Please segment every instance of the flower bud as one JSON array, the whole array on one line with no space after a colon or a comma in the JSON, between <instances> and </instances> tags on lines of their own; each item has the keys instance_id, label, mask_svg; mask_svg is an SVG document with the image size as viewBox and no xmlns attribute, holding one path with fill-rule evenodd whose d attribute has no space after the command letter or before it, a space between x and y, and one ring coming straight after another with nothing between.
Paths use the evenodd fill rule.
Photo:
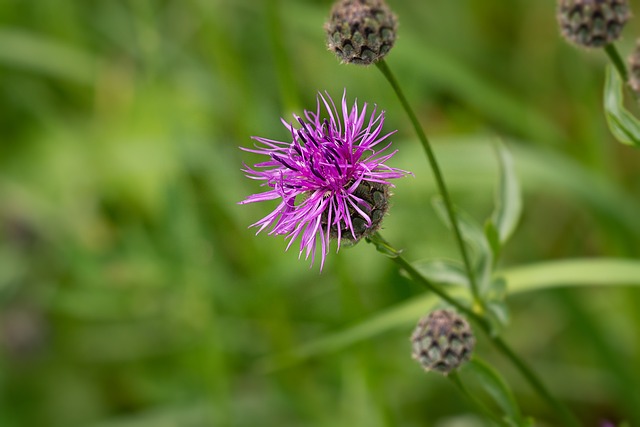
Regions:
<instances>
[{"instance_id":1,"label":"flower bud","mask_svg":"<svg viewBox=\"0 0 640 427\"><path fill-rule=\"evenodd\" d=\"M469 359L475 345L475 339L467 321L455 312L443 309L434 311L420 320L411 337L412 345L412 357L420 363L426 371L434 370L443 374L447 375Z\"/></svg>"},{"instance_id":2,"label":"flower bud","mask_svg":"<svg viewBox=\"0 0 640 427\"><path fill-rule=\"evenodd\" d=\"M563 37L573 43L585 47L602 47L614 42L619 38L625 24L630 17L630 12L627 0L559 0L558 7L558 21Z\"/></svg>"},{"instance_id":3,"label":"flower bud","mask_svg":"<svg viewBox=\"0 0 640 427\"><path fill-rule=\"evenodd\" d=\"M393 46L396 38L397 19L383 0L337 0L332 9L330 19L325 25L328 49L335 53L342 63L352 63L360 65L369 65L383 58Z\"/></svg>"}]
</instances>

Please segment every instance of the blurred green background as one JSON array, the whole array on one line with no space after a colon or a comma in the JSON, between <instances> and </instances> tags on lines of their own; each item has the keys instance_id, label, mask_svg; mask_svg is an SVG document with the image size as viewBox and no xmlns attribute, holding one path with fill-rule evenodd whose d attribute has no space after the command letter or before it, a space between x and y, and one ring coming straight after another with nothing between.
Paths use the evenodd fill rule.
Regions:
<instances>
[{"instance_id":1,"label":"blurred green background","mask_svg":"<svg viewBox=\"0 0 640 427\"><path fill-rule=\"evenodd\" d=\"M323 273L285 248L285 241L246 228L274 208L268 204L236 205L259 187L239 170L257 159L237 147L251 145L250 135L286 140L288 134L278 119L314 106L317 90L376 104L387 111L386 130L397 129L393 166L413 171L416 177L399 180L383 234L411 259L457 255L452 239L429 205L435 190L429 168L400 105L377 69L341 65L325 48L322 27L332 2L325 0L3 0L0 11L0 427L331 426L479 426L472 407L443 377L424 373L411 359L408 338L414 322L384 326L364 339L345 342L275 371L264 370L274 358L377 315L422 293L367 243L329 256ZM456 202L480 221L491 212L497 165L491 143L500 134L514 154L525 195L525 214L503 260L505 266L572 257L638 257L640 253L640 152L615 142L606 128L601 98L606 58L602 52L574 49L557 36L553 0L388 0L400 20L398 40L388 59L435 145ZM545 291L511 297L512 321L505 337L589 426L603 419L640 421L640 292L629 287ZM540 419L540 425L559 425L512 368L480 339L478 353L493 362L515 388L524 412ZM618 46L626 56L640 27L632 20Z\"/></svg>"}]
</instances>

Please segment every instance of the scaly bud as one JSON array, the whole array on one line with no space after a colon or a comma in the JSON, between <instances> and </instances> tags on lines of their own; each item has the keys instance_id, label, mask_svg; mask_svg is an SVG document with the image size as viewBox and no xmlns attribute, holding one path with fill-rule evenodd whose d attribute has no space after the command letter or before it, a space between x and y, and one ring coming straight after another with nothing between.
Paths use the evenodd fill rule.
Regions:
<instances>
[{"instance_id":1,"label":"scaly bud","mask_svg":"<svg viewBox=\"0 0 640 427\"><path fill-rule=\"evenodd\" d=\"M630 16L628 0L558 0L558 21L563 37L576 45L592 48L602 47L614 42L620 37L623 28Z\"/></svg>"},{"instance_id":2,"label":"scaly bud","mask_svg":"<svg viewBox=\"0 0 640 427\"><path fill-rule=\"evenodd\" d=\"M393 46L396 38L397 19L383 0L339 0L334 4L329 21L325 25L328 48L335 53L342 63L352 63L360 65L369 65L383 58Z\"/></svg>"},{"instance_id":3,"label":"scaly bud","mask_svg":"<svg viewBox=\"0 0 640 427\"><path fill-rule=\"evenodd\" d=\"M475 344L475 339L467 321L455 312L448 310L436 310L420 320L411 337L413 351L412 355L423 367L427 371L434 370L443 374L447 375L469 359Z\"/></svg>"}]
</instances>

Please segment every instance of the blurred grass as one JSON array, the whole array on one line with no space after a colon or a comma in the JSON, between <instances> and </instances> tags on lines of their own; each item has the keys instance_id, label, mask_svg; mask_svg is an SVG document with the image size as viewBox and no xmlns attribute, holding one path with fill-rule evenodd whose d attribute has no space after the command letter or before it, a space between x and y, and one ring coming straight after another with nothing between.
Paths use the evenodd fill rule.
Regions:
<instances>
[{"instance_id":1,"label":"blurred grass","mask_svg":"<svg viewBox=\"0 0 640 427\"><path fill-rule=\"evenodd\" d=\"M251 145L250 135L287 138L278 118L312 105L318 89L338 97L346 86L350 98L377 104L387 110L387 130L398 128L395 166L414 171L416 178L399 181L384 233L412 259L456 254L449 235L430 210L431 175L395 98L376 70L342 66L324 48L322 25L331 2L305 0L234 1L173 0L109 1L10 0L0 3L0 426L209 426L300 425L435 426L472 411L449 384L437 377L421 375L408 356L407 330L393 330L277 373L263 374L252 368L263 358L295 351L299 346L382 312L421 293L365 244L330 256L323 274L284 250L284 240L254 233L246 226L267 213L269 206L235 204L258 188L240 172L241 163L254 160L236 147ZM637 257L639 236L640 154L612 141L601 110L604 54L573 49L556 36L553 2L479 0L390 2L400 18L400 39L388 58L436 145L457 203L480 219L489 214L496 171L488 135L501 132L510 142L526 194L524 219L506 253L506 267L536 261L589 256ZM634 362L639 359L640 295L637 290L620 288L532 294L514 299L508 337L586 421L633 418L634 390L640 382ZM552 416L498 359L494 361L516 385L523 411L554 424ZM639 27L632 21L620 48L627 52ZM613 351L618 365L628 366L625 381L607 363ZM567 381L554 381L556 371L566 372Z\"/></svg>"}]
</instances>

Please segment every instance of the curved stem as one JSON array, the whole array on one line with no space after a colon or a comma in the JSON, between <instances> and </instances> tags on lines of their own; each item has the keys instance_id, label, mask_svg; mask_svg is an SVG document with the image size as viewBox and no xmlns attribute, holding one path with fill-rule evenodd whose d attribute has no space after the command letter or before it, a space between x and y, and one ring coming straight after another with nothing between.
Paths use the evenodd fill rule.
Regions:
<instances>
[{"instance_id":1,"label":"curved stem","mask_svg":"<svg viewBox=\"0 0 640 427\"><path fill-rule=\"evenodd\" d=\"M503 339L492 333L490 323L482 316L478 314L451 296L423 275L408 261L401 255L401 251L395 248L377 232L367 239L376 246L378 250L386 255L408 273L410 277L437 295L445 301L467 316L469 320L478 325L492 343L520 372L539 396L545 400L557 413L562 419L565 426L579 427L581 425L577 418L558 400L553 396L531 368L514 352Z\"/></svg>"},{"instance_id":2,"label":"curved stem","mask_svg":"<svg viewBox=\"0 0 640 427\"><path fill-rule=\"evenodd\" d=\"M402 256L399 255L396 257L391 258L398 266L406 271L413 280L422 285L462 313L475 322L482 325L482 328L488 330L489 326L486 321L475 312L448 294L438 286L433 283L426 278L417 270Z\"/></svg>"},{"instance_id":3,"label":"curved stem","mask_svg":"<svg viewBox=\"0 0 640 427\"><path fill-rule=\"evenodd\" d=\"M625 90L636 100L640 100L639 95L635 91L631 90L629 84L629 72L623 59L614 44L609 44L604 47L605 51L610 60L624 84Z\"/></svg>"},{"instance_id":4,"label":"curved stem","mask_svg":"<svg viewBox=\"0 0 640 427\"><path fill-rule=\"evenodd\" d=\"M474 271L471 264L470 257L463 239L453 205L450 197L442 174L434 152L428 139L413 110L409 104L395 77L383 59L376 63L377 68L381 71L394 90L410 120L416 132L426 154L434 176L436 183L441 194L454 235L462 257L469 280L472 294L475 303L482 311L484 306L479 295L478 287Z\"/></svg>"},{"instance_id":5,"label":"curved stem","mask_svg":"<svg viewBox=\"0 0 640 427\"><path fill-rule=\"evenodd\" d=\"M609 44L604 47L605 52L616 69L619 75L623 82L628 82L628 72L625 63L614 44Z\"/></svg>"},{"instance_id":6,"label":"curved stem","mask_svg":"<svg viewBox=\"0 0 640 427\"><path fill-rule=\"evenodd\" d=\"M510 427L510 424L491 411L485 404L470 393L461 380L456 371L449 373L448 377L452 382L465 397L474 404L479 411L487 417L499 425L505 427Z\"/></svg>"}]
</instances>

